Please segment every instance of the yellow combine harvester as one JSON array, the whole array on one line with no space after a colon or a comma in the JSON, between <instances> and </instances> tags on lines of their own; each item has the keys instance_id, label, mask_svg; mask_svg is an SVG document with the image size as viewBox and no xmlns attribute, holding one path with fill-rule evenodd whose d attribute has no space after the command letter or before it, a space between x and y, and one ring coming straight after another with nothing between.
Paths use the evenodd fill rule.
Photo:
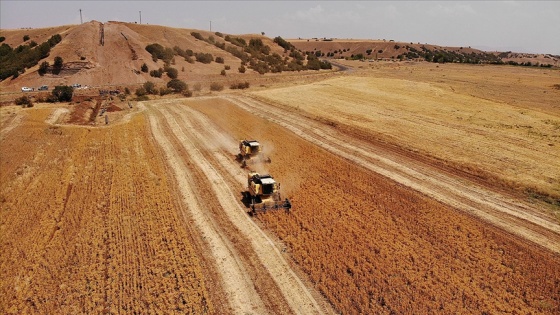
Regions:
<instances>
[{"instance_id":1,"label":"yellow combine harvester","mask_svg":"<svg viewBox=\"0 0 560 315\"><path fill-rule=\"evenodd\" d=\"M280 193L280 183L277 183L271 175L261 175L255 172L248 172L248 186L247 190L244 194L245 199L249 205L251 210L250 213L256 215L257 211L263 211L283 209L289 212L291 208L291 202L286 198L283 202Z\"/></svg>"},{"instance_id":2,"label":"yellow combine harvester","mask_svg":"<svg viewBox=\"0 0 560 315\"><path fill-rule=\"evenodd\" d=\"M263 151L262 153L263 148L258 141L254 140L240 140L239 147L240 152L237 156L237 160L241 162L241 166L245 168L248 164L257 163L271 163L271 159L269 157L265 157Z\"/></svg>"}]
</instances>

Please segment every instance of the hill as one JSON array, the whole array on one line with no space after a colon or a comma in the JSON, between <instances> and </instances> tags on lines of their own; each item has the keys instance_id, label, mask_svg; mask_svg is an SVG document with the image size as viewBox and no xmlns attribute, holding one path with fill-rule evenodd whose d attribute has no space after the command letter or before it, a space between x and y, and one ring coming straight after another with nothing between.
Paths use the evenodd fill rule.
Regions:
<instances>
[{"instance_id":1,"label":"hill","mask_svg":"<svg viewBox=\"0 0 560 315\"><path fill-rule=\"evenodd\" d=\"M319 59L325 60L342 58L396 61L403 60L474 63L517 64L536 66L560 66L560 56L519 54L510 52L486 52L468 47L446 47L426 44L397 42L390 40L331 39L294 39L286 41L279 37L274 39L258 34L231 35L208 31L112 21L105 23L93 21L82 24L33 29L1 30L2 44L0 51L0 60L5 69L7 54L16 51L36 49L55 35L62 39L51 45L50 51L38 54L24 66L20 65L14 75L4 75L0 84L3 94L17 92L24 86L34 87L79 84L103 89L118 86L137 86L147 81L162 85L171 79L164 71L169 67L176 69L178 79L187 82L204 82L249 80L253 82L263 74L308 70L330 69L330 64ZM41 64L46 62L49 66L44 75L39 74ZM56 56L62 58L62 67L54 68ZM147 46L157 44L158 52L148 51ZM23 59L13 55L12 60Z\"/></svg>"},{"instance_id":2,"label":"hill","mask_svg":"<svg viewBox=\"0 0 560 315\"><path fill-rule=\"evenodd\" d=\"M381 60L424 60L436 62L484 63L508 64L524 64L534 66L560 66L560 56L548 54L533 54L509 52L488 52L468 47L449 47L436 45L407 42L396 42L392 40L337 39L318 38L306 39L286 39L297 48L305 52L316 52L325 57L340 58L347 58Z\"/></svg>"},{"instance_id":3,"label":"hill","mask_svg":"<svg viewBox=\"0 0 560 315\"><path fill-rule=\"evenodd\" d=\"M248 77L269 72L277 72L289 70L304 70L309 63L301 53L286 50L271 39L259 34L231 35L191 29L182 29L162 26L117 22L112 21L105 23L92 21L84 24L37 29L2 30L1 34L4 39L2 45L6 45L15 50L34 42L38 44L57 34L61 35L62 41L51 49L50 54L36 65L22 71L15 77L5 79L0 84L3 91L18 91L23 86L37 87L44 84L49 86L78 84L97 87L140 84L150 80L157 84L166 82L170 79L165 75L160 78L150 75L151 70L165 69L166 65L178 69L178 79L186 81L193 80L220 78L226 74L229 78ZM167 52L171 51L171 58L165 60L159 59L146 50L147 45L158 44ZM65 63L59 73L52 70L56 57L61 57ZM45 75L40 76L38 72L40 64L45 61L51 66ZM210 58L208 62L198 59L199 55ZM145 63L148 71L140 71ZM246 69L245 73L238 69L242 66Z\"/></svg>"}]
</instances>

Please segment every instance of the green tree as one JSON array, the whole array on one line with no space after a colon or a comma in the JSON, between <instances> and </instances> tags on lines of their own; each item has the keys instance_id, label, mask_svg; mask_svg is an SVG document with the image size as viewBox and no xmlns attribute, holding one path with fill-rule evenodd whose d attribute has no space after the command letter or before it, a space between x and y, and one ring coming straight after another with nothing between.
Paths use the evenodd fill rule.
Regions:
<instances>
[{"instance_id":1,"label":"green tree","mask_svg":"<svg viewBox=\"0 0 560 315\"><path fill-rule=\"evenodd\" d=\"M56 86L52 92L52 95L60 102L70 102L72 99L73 95L73 91L74 89L70 86Z\"/></svg>"},{"instance_id":2,"label":"green tree","mask_svg":"<svg viewBox=\"0 0 560 315\"><path fill-rule=\"evenodd\" d=\"M147 93L147 91L142 87L136 89L135 93L138 97L145 96Z\"/></svg>"},{"instance_id":3,"label":"green tree","mask_svg":"<svg viewBox=\"0 0 560 315\"><path fill-rule=\"evenodd\" d=\"M41 63L38 71L39 75L43 76L47 72L49 67L49 63L46 61L45 61Z\"/></svg>"},{"instance_id":4,"label":"green tree","mask_svg":"<svg viewBox=\"0 0 560 315\"><path fill-rule=\"evenodd\" d=\"M177 79L178 75L178 70L174 68L170 67L167 67L166 70L167 75L172 79Z\"/></svg>"},{"instance_id":5,"label":"green tree","mask_svg":"<svg viewBox=\"0 0 560 315\"><path fill-rule=\"evenodd\" d=\"M143 84L143 86L144 90L148 93L151 94L158 94L158 92L154 83L150 81L148 81Z\"/></svg>"},{"instance_id":6,"label":"green tree","mask_svg":"<svg viewBox=\"0 0 560 315\"><path fill-rule=\"evenodd\" d=\"M53 72L55 74L59 74L61 70L63 65L63 61L62 57L58 56L57 55L54 59Z\"/></svg>"},{"instance_id":7,"label":"green tree","mask_svg":"<svg viewBox=\"0 0 560 315\"><path fill-rule=\"evenodd\" d=\"M173 90L174 92L179 93L180 93L188 89L188 87L186 83L178 79L172 79L167 83L167 87Z\"/></svg>"},{"instance_id":8,"label":"green tree","mask_svg":"<svg viewBox=\"0 0 560 315\"><path fill-rule=\"evenodd\" d=\"M150 72L150 76L154 77L161 78L163 71L161 69L157 69L155 70L151 70Z\"/></svg>"}]
</instances>

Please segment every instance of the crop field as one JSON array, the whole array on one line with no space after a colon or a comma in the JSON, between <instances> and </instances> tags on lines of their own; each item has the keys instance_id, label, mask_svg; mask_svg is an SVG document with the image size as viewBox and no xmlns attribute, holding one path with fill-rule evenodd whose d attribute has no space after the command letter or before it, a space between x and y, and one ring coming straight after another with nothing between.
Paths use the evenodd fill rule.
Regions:
<instances>
[{"instance_id":1,"label":"crop field","mask_svg":"<svg viewBox=\"0 0 560 315\"><path fill-rule=\"evenodd\" d=\"M498 67L494 69L448 65L424 65L418 66L401 66L397 69L385 67L356 75L340 77L311 84L263 91L256 93L262 100L297 109L306 116L318 118L331 125L362 138L380 140L433 159L477 177L483 178L494 185L501 185L546 196L551 200L560 200L560 101L560 90L554 88L554 82L560 82L560 73L554 71L506 69Z\"/></svg>"},{"instance_id":2,"label":"crop field","mask_svg":"<svg viewBox=\"0 0 560 315\"><path fill-rule=\"evenodd\" d=\"M284 242L297 265L303 269L317 289L343 313L471 313L479 311L498 313L552 312L558 309L559 257L530 245L478 220L400 185L316 146L266 119L251 115L239 108L240 99L220 100L186 103L206 114L225 133L242 138L260 134L273 160L267 170L281 182L283 193L292 199L295 209L290 215L278 212L258 216L258 220Z\"/></svg>"},{"instance_id":3,"label":"crop field","mask_svg":"<svg viewBox=\"0 0 560 315\"><path fill-rule=\"evenodd\" d=\"M284 83L275 87L262 85L242 92L223 92L188 98L163 98L137 103L113 114L110 125L81 126L65 123L64 117L72 118L79 107L39 104L32 108L1 108L0 131L1 268L0 313L211 314L552 314L560 312L560 229L558 212L560 161L560 110L547 97L559 92L550 88L558 73L520 73L521 84L510 78L508 71L425 64L405 69L361 63L352 70L307 84ZM292 201L292 212L270 211L251 217L242 197L247 185L247 172L236 160L239 139L259 139L272 163L249 166L260 173L270 173L281 185L282 197ZM501 92L492 90L503 84L512 86ZM546 93L532 91L538 83ZM479 80L485 74L497 80Z\"/></svg>"},{"instance_id":4,"label":"crop field","mask_svg":"<svg viewBox=\"0 0 560 315\"><path fill-rule=\"evenodd\" d=\"M212 312L215 306L211 304L200 255L191 241L190 228L173 193L173 183L165 175L165 163L153 145L143 116L137 116L128 123L110 128L89 129L77 127L45 124L54 109L32 109L12 114L24 116L16 118L22 122L2 134L1 144L0 187L1 217L0 221L1 247L0 264L1 268L0 309L2 314L78 314L149 313L193 313L200 314Z\"/></svg>"}]
</instances>

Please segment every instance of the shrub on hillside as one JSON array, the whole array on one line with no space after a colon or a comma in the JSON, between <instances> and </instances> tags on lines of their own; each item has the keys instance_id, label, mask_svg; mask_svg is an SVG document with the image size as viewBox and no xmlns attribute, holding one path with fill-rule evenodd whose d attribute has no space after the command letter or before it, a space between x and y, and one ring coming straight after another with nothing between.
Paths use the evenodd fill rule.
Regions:
<instances>
[{"instance_id":1,"label":"shrub on hillside","mask_svg":"<svg viewBox=\"0 0 560 315\"><path fill-rule=\"evenodd\" d=\"M245 73L246 69L242 64L238 69L239 72L241 73Z\"/></svg>"},{"instance_id":2,"label":"shrub on hillside","mask_svg":"<svg viewBox=\"0 0 560 315\"><path fill-rule=\"evenodd\" d=\"M55 87L52 92L52 94L56 99L57 101L62 102L68 102L72 101L73 94L73 90L75 90L70 86L55 86Z\"/></svg>"},{"instance_id":3,"label":"shrub on hillside","mask_svg":"<svg viewBox=\"0 0 560 315\"><path fill-rule=\"evenodd\" d=\"M139 97L144 96L147 94L146 90L142 87L138 88L137 88L135 92L135 95Z\"/></svg>"},{"instance_id":4,"label":"shrub on hillside","mask_svg":"<svg viewBox=\"0 0 560 315\"><path fill-rule=\"evenodd\" d=\"M29 35L25 35L24 34L23 39L24 42L30 39L30 36Z\"/></svg>"},{"instance_id":5,"label":"shrub on hillside","mask_svg":"<svg viewBox=\"0 0 560 315\"><path fill-rule=\"evenodd\" d=\"M145 73L147 73L149 71L148 67L146 63L143 63L141 67L141 71Z\"/></svg>"},{"instance_id":6,"label":"shrub on hillside","mask_svg":"<svg viewBox=\"0 0 560 315\"><path fill-rule=\"evenodd\" d=\"M215 60L216 63L222 63L223 65L224 61L223 57L216 57Z\"/></svg>"},{"instance_id":7,"label":"shrub on hillside","mask_svg":"<svg viewBox=\"0 0 560 315\"><path fill-rule=\"evenodd\" d=\"M244 89L249 88L249 82L245 82L243 83L235 83L230 86L230 89Z\"/></svg>"},{"instance_id":8,"label":"shrub on hillside","mask_svg":"<svg viewBox=\"0 0 560 315\"><path fill-rule=\"evenodd\" d=\"M14 101L16 105L19 105L23 107L33 107L33 104L31 98L30 98L26 95L20 97L15 99Z\"/></svg>"},{"instance_id":9,"label":"shrub on hillside","mask_svg":"<svg viewBox=\"0 0 560 315\"><path fill-rule=\"evenodd\" d=\"M247 46L247 45L246 41L242 38L236 37L238 38L234 38L228 35L226 35L225 40L233 44L234 45L241 47L243 47Z\"/></svg>"},{"instance_id":10,"label":"shrub on hillside","mask_svg":"<svg viewBox=\"0 0 560 315\"><path fill-rule=\"evenodd\" d=\"M156 87L154 83L150 81L146 81L142 86L146 92L146 93L151 94L157 94L158 92Z\"/></svg>"},{"instance_id":11,"label":"shrub on hillside","mask_svg":"<svg viewBox=\"0 0 560 315\"><path fill-rule=\"evenodd\" d=\"M188 90L183 91L182 95L185 97L192 97L193 93L193 92L187 89Z\"/></svg>"},{"instance_id":12,"label":"shrub on hillside","mask_svg":"<svg viewBox=\"0 0 560 315\"><path fill-rule=\"evenodd\" d=\"M53 71L53 74L57 75L59 74L61 70L63 65L63 61L62 57L58 56L57 55L54 59Z\"/></svg>"},{"instance_id":13,"label":"shrub on hillside","mask_svg":"<svg viewBox=\"0 0 560 315\"><path fill-rule=\"evenodd\" d=\"M183 91L188 89L188 87L186 83L178 79L172 79L167 83L167 87L173 90L174 92L179 93L183 92Z\"/></svg>"},{"instance_id":14,"label":"shrub on hillside","mask_svg":"<svg viewBox=\"0 0 560 315\"><path fill-rule=\"evenodd\" d=\"M196 32L191 32L191 35L197 39L200 40L204 40L204 38L200 33Z\"/></svg>"},{"instance_id":15,"label":"shrub on hillside","mask_svg":"<svg viewBox=\"0 0 560 315\"><path fill-rule=\"evenodd\" d=\"M196 61L206 64L207 64L211 63L214 59L211 53L196 53L195 55Z\"/></svg>"},{"instance_id":16,"label":"shrub on hillside","mask_svg":"<svg viewBox=\"0 0 560 315\"><path fill-rule=\"evenodd\" d=\"M45 61L41 63L38 71L39 75L43 76L43 75L47 73L49 67L49 63L46 61Z\"/></svg>"},{"instance_id":17,"label":"shrub on hillside","mask_svg":"<svg viewBox=\"0 0 560 315\"><path fill-rule=\"evenodd\" d=\"M274 38L273 42L277 44L283 48L287 51L295 49L295 47L291 44L283 39L279 36Z\"/></svg>"},{"instance_id":18,"label":"shrub on hillside","mask_svg":"<svg viewBox=\"0 0 560 315\"><path fill-rule=\"evenodd\" d=\"M162 69L158 69L156 70L151 70L150 72L150 76L154 77L161 78L161 77L163 73Z\"/></svg>"},{"instance_id":19,"label":"shrub on hillside","mask_svg":"<svg viewBox=\"0 0 560 315\"><path fill-rule=\"evenodd\" d=\"M211 83L210 88L211 91L222 91L223 89L223 85L219 83L213 82L215 83Z\"/></svg>"},{"instance_id":20,"label":"shrub on hillside","mask_svg":"<svg viewBox=\"0 0 560 315\"><path fill-rule=\"evenodd\" d=\"M173 79L177 79L178 75L178 70L174 68L170 67L166 67L165 70L169 78Z\"/></svg>"}]
</instances>

